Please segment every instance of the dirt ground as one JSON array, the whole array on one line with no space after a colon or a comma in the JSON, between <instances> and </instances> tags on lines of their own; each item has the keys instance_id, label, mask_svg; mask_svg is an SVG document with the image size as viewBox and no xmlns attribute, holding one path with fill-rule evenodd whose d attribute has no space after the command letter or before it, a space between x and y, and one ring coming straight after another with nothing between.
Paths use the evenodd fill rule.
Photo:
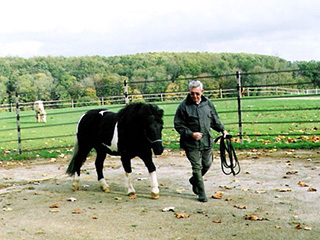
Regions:
<instances>
[{"instance_id":1,"label":"dirt ground","mask_svg":"<svg viewBox=\"0 0 320 240\"><path fill-rule=\"evenodd\" d=\"M71 187L72 179L64 174L69 160L69 156L57 159L20 162L0 162L0 239L132 239L299 239L320 239L320 149L315 150L261 151L238 151L242 171L236 178L224 175L221 170L220 161L217 156L211 169L205 177L205 184L209 201L201 204L192 192L188 179L191 174L190 163L180 151L168 152L154 159L160 185L160 198L156 200L150 198L149 175L140 158L132 160L134 185L137 192L137 199L131 199L125 194L124 175L119 158L106 158L104 171L106 180L110 185L113 192L107 193L100 191L95 172L93 157L90 157L84 166L80 184L80 191L73 192Z\"/></svg>"}]
</instances>

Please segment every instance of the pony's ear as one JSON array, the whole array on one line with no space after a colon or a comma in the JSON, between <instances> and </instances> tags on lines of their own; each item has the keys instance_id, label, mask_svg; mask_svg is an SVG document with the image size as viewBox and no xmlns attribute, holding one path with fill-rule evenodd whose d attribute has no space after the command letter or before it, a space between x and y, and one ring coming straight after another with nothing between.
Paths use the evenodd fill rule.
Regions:
<instances>
[{"instance_id":1,"label":"pony's ear","mask_svg":"<svg viewBox=\"0 0 320 240\"><path fill-rule=\"evenodd\" d=\"M152 105L153 109L153 114L158 117L161 118L163 117L164 113L163 109L161 109L156 105L154 104Z\"/></svg>"}]
</instances>

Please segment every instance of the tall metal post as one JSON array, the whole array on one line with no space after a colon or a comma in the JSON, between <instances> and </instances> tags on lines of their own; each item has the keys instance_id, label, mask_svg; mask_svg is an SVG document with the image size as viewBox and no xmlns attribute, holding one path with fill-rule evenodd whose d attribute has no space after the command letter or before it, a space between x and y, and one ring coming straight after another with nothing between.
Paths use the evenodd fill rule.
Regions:
<instances>
[{"instance_id":1,"label":"tall metal post","mask_svg":"<svg viewBox=\"0 0 320 240\"><path fill-rule=\"evenodd\" d=\"M124 89L125 103L127 106L129 104L128 91L128 85L127 80L124 80Z\"/></svg>"},{"instance_id":2,"label":"tall metal post","mask_svg":"<svg viewBox=\"0 0 320 240\"><path fill-rule=\"evenodd\" d=\"M241 78L240 73L238 70L236 73L237 85L238 98L237 96L238 103L238 116L239 132L240 144L243 144L242 127L242 120L241 103L241 93L242 95L241 86Z\"/></svg>"},{"instance_id":3,"label":"tall metal post","mask_svg":"<svg viewBox=\"0 0 320 240\"><path fill-rule=\"evenodd\" d=\"M17 129L17 133L18 145L18 149L20 155L22 153L21 144L21 134L20 121L19 100L18 94L16 91L15 96L16 109L16 113Z\"/></svg>"}]
</instances>

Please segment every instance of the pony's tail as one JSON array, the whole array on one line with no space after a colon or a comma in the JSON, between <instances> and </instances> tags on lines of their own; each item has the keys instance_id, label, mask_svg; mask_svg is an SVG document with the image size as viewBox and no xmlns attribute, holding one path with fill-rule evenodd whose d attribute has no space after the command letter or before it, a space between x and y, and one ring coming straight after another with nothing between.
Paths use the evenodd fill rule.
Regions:
<instances>
[{"instance_id":1,"label":"pony's tail","mask_svg":"<svg viewBox=\"0 0 320 240\"><path fill-rule=\"evenodd\" d=\"M75 142L74 149L74 150L72 158L66 171L66 173L70 175L71 176L73 176L77 170L77 167L76 166L80 163L77 163L77 157L76 157L79 151L79 146L77 137Z\"/></svg>"}]
</instances>

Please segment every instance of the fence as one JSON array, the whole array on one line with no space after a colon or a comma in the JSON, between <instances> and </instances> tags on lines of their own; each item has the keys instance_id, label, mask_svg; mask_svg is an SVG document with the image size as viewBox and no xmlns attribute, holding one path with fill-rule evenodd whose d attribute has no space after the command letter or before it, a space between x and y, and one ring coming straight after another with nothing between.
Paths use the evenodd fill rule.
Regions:
<instances>
[{"instance_id":1,"label":"fence","mask_svg":"<svg viewBox=\"0 0 320 240\"><path fill-rule=\"evenodd\" d=\"M279 138L285 135L286 137L295 136L307 138L320 135L319 129L320 90L316 88L312 89L301 89L302 84L284 84L265 86L246 86L241 84L241 75L238 71L236 74L231 74L227 77L233 77L236 84L235 88L225 89L206 89L205 94L218 105L217 109L221 119L222 117L227 129L232 132L234 136L238 138L239 142L243 144L244 138L256 137L260 138L273 136ZM34 119L34 114L32 110L33 103L23 103L19 102L19 94L16 95L16 101L15 105L2 105L0 109L3 113L0 116L0 120L2 127L0 131L1 140L0 141L2 154L8 154L15 151L20 153L23 151L39 151L47 149L72 148L72 141L62 139L67 139L74 138L75 128L79 117L86 110L95 106L108 106L108 109L118 110L128 102L137 101L142 101L156 103L162 107L170 109L170 105L175 106L166 112L164 118L169 118L165 122L164 131L174 133L172 120L176 106L186 96L187 92L154 93L150 94L128 94L127 89L128 83L124 83L125 94L122 96L112 96L81 101L69 100L45 102L46 109L49 111L47 117L50 123L50 118L55 119L54 123L40 124L36 124ZM283 99L302 99L302 97L319 99L311 105L303 106L289 106L281 108L275 107L268 108L263 106L255 107L253 103L259 100ZM287 114L297 112L302 113L309 112L308 117L297 119L286 120L276 119L271 119L267 113L285 113ZM272 128L277 125L283 124L306 124L306 131L277 132ZM176 134L173 137L166 133L163 138L165 143L173 142L177 142L178 138ZM264 133L256 131L256 129L261 129L261 125L270 130ZM252 115L267 115L263 118L257 117L252 121ZM38 147L34 147L34 141L39 141L42 143ZM218 106L223 106L225 105L232 106L230 109ZM53 141L59 138L59 143ZM310 83L303 83L309 87ZM310 124L314 126L311 131ZM311 119L310 115L316 116ZM299 88L292 88L295 86L299 86ZM185 79L186 82L192 79ZM70 132L70 126L73 127ZM49 131L50 128L54 130ZM252 129L249 131L245 129Z\"/></svg>"}]
</instances>

